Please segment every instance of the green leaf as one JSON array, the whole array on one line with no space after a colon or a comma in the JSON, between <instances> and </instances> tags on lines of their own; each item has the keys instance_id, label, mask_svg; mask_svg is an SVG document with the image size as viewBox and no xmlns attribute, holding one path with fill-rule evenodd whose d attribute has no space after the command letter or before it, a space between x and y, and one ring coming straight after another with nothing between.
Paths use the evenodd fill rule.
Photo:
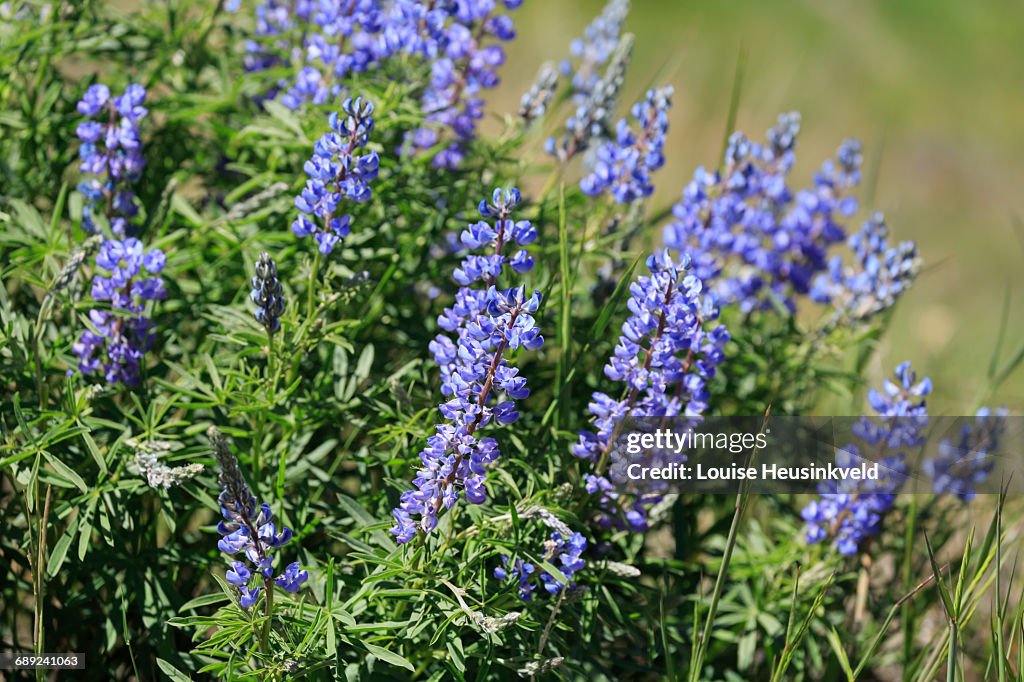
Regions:
<instances>
[{"instance_id":1,"label":"green leaf","mask_svg":"<svg viewBox=\"0 0 1024 682\"><path fill-rule=\"evenodd\" d=\"M827 634L828 642L832 649L842 669L846 675L848 680L851 682L855 679L854 673L852 669L847 655L843 647L842 641L835 629L833 627Z\"/></svg>"},{"instance_id":2,"label":"green leaf","mask_svg":"<svg viewBox=\"0 0 1024 682\"><path fill-rule=\"evenodd\" d=\"M77 531L77 527L72 527L62 535L55 545L47 561L46 570L47 575L51 577L55 576L60 570L65 560L74 535Z\"/></svg>"},{"instance_id":3,"label":"green leaf","mask_svg":"<svg viewBox=\"0 0 1024 682\"><path fill-rule=\"evenodd\" d=\"M180 671L169 662L161 658L157 658L156 662L161 671L165 673L172 682L191 682L190 676Z\"/></svg>"},{"instance_id":4,"label":"green leaf","mask_svg":"<svg viewBox=\"0 0 1024 682\"><path fill-rule=\"evenodd\" d=\"M410 671L415 670L412 664L402 656L383 648L366 642L362 643L370 654L383 661L395 666L404 668Z\"/></svg>"},{"instance_id":5,"label":"green leaf","mask_svg":"<svg viewBox=\"0 0 1024 682\"><path fill-rule=\"evenodd\" d=\"M179 611L193 610L201 607L230 601L230 597L223 593L211 593L213 594L202 595L187 602L180 607Z\"/></svg>"},{"instance_id":6,"label":"green leaf","mask_svg":"<svg viewBox=\"0 0 1024 682\"><path fill-rule=\"evenodd\" d=\"M56 471L59 477L64 478L84 493L88 493L89 489L87 485L80 475L56 457L43 450L43 455L46 460Z\"/></svg>"}]
</instances>

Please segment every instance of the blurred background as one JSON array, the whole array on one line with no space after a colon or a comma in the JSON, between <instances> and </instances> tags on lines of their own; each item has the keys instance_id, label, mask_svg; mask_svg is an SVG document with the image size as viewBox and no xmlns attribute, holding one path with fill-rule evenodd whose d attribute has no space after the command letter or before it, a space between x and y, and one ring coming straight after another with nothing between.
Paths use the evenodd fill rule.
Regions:
<instances>
[{"instance_id":1,"label":"blurred background","mask_svg":"<svg viewBox=\"0 0 1024 682\"><path fill-rule=\"evenodd\" d=\"M1024 342L1024 111L1024 2L941 0L797 0L755 1L634 0L625 28L638 36L620 115L650 86L672 83L676 90L666 151L667 165L656 174L652 213L675 202L698 165L717 165L740 53L746 53L737 128L758 139L782 111L799 110L804 118L793 180L804 185L845 136L861 138L865 145L866 182L857 228L866 207L886 212L893 240L916 239L926 265L913 290L901 300L870 371L873 385L905 358L932 377L937 387L929 409L934 414L961 414L982 398L1006 298L1010 297L1004 358ZM603 7L603 0L527 1L514 15L520 36L509 44L502 86L488 97L491 112L514 111L543 60L561 61L571 41ZM996 393L994 402L1024 409L1024 369L1011 376Z\"/></svg>"}]
</instances>

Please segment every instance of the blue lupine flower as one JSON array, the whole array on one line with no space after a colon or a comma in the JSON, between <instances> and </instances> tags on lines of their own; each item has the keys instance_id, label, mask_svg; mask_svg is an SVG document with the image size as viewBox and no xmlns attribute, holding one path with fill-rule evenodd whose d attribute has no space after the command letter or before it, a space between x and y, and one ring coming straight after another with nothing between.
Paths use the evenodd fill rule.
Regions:
<instances>
[{"instance_id":1,"label":"blue lupine flower","mask_svg":"<svg viewBox=\"0 0 1024 682\"><path fill-rule=\"evenodd\" d=\"M354 0L350 2L286 3L278 0L267 0L258 10L256 35L248 46L250 57L246 66L251 71L264 70L283 61L302 65L293 79L281 81L273 86L270 96L280 95L281 104L295 110L308 103L323 104L344 94L346 81L354 74L366 72L392 57L401 54L421 54L433 59L439 51L439 43L444 40L446 22L458 3L424 3L413 0Z\"/></svg>"},{"instance_id":2,"label":"blue lupine flower","mask_svg":"<svg viewBox=\"0 0 1024 682\"><path fill-rule=\"evenodd\" d=\"M510 17L497 12L498 4L511 11L521 5L522 0L467 0L425 3L414 0L356 0L344 3L286 3L279 0L266 0L257 10L256 36L247 45L246 69L251 72L265 70L283 63L302 64L293 78L273 83L267 97L278 97L286 107L297 109L308 103L322 104L343 95L350 75L367 71L398 55L410 55L426 61L430 68L430 80L420 102L428 125L410 133L402 147L406 154L438 146L445 128L451 133L444 147L432 160L437 168L456 168L462 161L465 145L475 137L476 121L482 117L481 91L492 88L499 82L495 69L505 61L503 48L487 41L509 41L516 35Z\"/></svg>"},{"instance_id":3,"label":"blue lupine flower","mask_svg":"<svg viewBox=\"0 0 1024 682\"><path fill-rule=\"evenodd\" d=\"M1007 408L999 408L994 411L986 407L981 407L972 421L962 425L958 440L954 443L950 438L942 440L938 449L938 456L924 460L922 470L933 479L933 489L936 494L955 494L962 502L972 501L976 495L975 487L988 477L995 465L994 456L1006 427Z\"/></svg>"},{"instance_id":4,"label":"blue lupine flower","mask_svg":"<svg viewBox=\"0 0 1024 682\"><path fill-rule=\"evenodd\" d=\"M845 239L845 230L840 221L855 214L858 201L849 193L860 182L861 144L849 139L840 146L835 161L824 162L811 187L794 191L786 182L795 158L795 147L800 121L796 113L780 115L778 124L768 132L766 145L753 143L740 133L731 135L721 171L709 171L699 167L673 212L676 220L665 228L665 245L691 255L695 273L718 295L722 305L737 303L743 312L771 308L774 300L795 311L794 296L808 294L815 276L827 268L829 247Z\"/></svg>"},{"instance_id":5,"label":"blue lupine flower","mask_svg":"<svg viewBox=\"0 0 1024 682\"><path fill-rule=\"evenodd\" d=\"M358 98L344 100L341 113L332 113L329 119L330 131L324 134L315 145L313 157L305 163L304 169L309 178L304 189L295 199L295 206L301 212L291 226L293 233L299 237L314 236L321 254L329 254L340 239L346 237L350 231L350 216L338 214L339 206L346 199L355 203L364 203L372 197L369 182L377 177L379 165L378 154L374 151L361 155L355 153L365 146L374 127L373 104Z\"/></svg>"},{"instance_id":6,"label":"blue lupine flower","mask_svg":"<svg viewBox=\"0 0 1024 682\"><path fill-rule=\"evenodd\" d=\"M269 590L275 584L289 592L297 592L308 577L307 571L301 571L298 563L291 563L275 580L273 568L273 551L286 545L292 539L292 531L286 526L277 527L269 503L259 503L244 480L236 458L223 436L214 426L207 432L220 472L218 478L222 490L218 498L222 516L216 529L221 536L217 547L226 554L233 556L241 554L245 560L233 560L226 574L226 580L240 589L240 603L243 608L249 608L259 599L261 587L250 587L253 577Z\"/></svg>"},{"instance_id":7,"label":"blue lupine flower","mask_svg":"<svg viewBox=\"0 0 1024 682\"><path fill-rule=\"evenodd\" d=\"M583 431L572 450L574 455L595 462L599 471L586 476L586 489L599 497L603 511L596 520L601 525L625 526L638 531L646 528L646 508L660 497L656 495L641 495L629 505L616 493L602 470L627 417L680 416L697 417L708 408L708 384L725 357L723 350L730 337L724 325L710 326L718 318L718 309L713 296L706 295L701 280L689 272L689 261L676 262L665 249L649 257L646 263L651 275L639 277L630 287L631 296L627 304L631 314L622 326L622 334L604 371L609 379L623 384L623 393L618 399L602 392L593 393L589 409L595 420L595 432Z\"/></svg>"},{"instance_id":8,"label":"blue lupine flower","mask_svg":"<svg viewBox=\"0 0 1024 682\"><path fill-rule=\"evenodd\" d=\"M554 532L546 543L544 557L546 561L558 560L557 567L565 578L569 579L568 584L545 571L540 575L545 588L549 593L554 594L566 589L572 590L576 584L570 579L585 566L581 555L588 545L584 536L577 532L568 538L564 538L560 533Z\"/></svg>"},{"instance_id":9,"label":"blue lupine flower","mask_svg":"<svg viewBox=\"0 0 1024 682\"><path fill-rule=\"evenodd\" d=\"M422 465L410 489L402 494L399 507L393 511L396 524L391 530L400 544L412 540L418 529L429 533L437 525L440 508L451 508L462 494L471 505L485 502L486 465L499 457L498 441L489 437L479 438L477 431L492 422L511 424L519 418L514 403L529 396L525 378L507 364L504 353L521 348L537 350L544 344L533 315L540 307L540 292L527 293L525 286L503 289L497 287L497 281L507 263L516 273L531 269L533 262L520 251L508 259L507 250L514 244L524 247L538 236L529 221L513 221L510 215L521 199L517 189L495 191L491 202L483 201L478 209L483 218L493 218L493 224L483 221L469 225L460 238L468 248L490 247L494 253L484 257L468 254L456 271L455 279L463 285L456 294L454 305L441 314L437 322L443 330L429 345L441 371L442 393L447 399L439 408L446 421L438 426L420 455Z\"/></svg>"},{"instance_id":10,"label":"blue lupine flower","mask_svg":"<svg viewBox=\"0 0 1024 682\"><path fill-rule=\"evenodd\" d=\"M566 121L566 133L560 137L552 137L547 140L545 146L546 151L564 163L591 147L594 143L609 138L612 118L632 52L633 38L631 34L623 36L611 57L602 77L595 84L592 91L579 102L575 111Z\"/></svg>"},{"instance_id":11,"label":"blue lupine flower","mask_svg":"<svg viewBox=\"0 0 1024 682\"><path fill-rule=\"evenodd\" d=\"M509 557L501 554L502 566L496 567L493 572L494 577L499 580L504 580L508 577L510 569L517 580L519 597L524 601L530 601L532 598L532 593L535 587L531 580L532 576L536 571L536 567L531 563L523 561L517 558L510 568L509 563Z\"/></svg>"},{"instance_id":12,"label":"blue lupine flower","mask_svg":"<svg viewBox=\"0 0 1024 682\"><path fill-rule=\"evenodd\" d=\"M240 587L248 584L252 574L243 561L233 561L231 565L233 567L227 571L225 575L226 580L231 584Z\"/></svg>"},{"instance_id":13,"label":"blue lupine flower","mask_svg":"<svg viewBox=\"0 0 1024 682\"><path fill-rule=\"evenodd\" d=\"M577 532L568 537L558 532L553 532L549 540L544 543L543 560L555 565L569 582L565 582L546 571L540 571L531 563L517 559L510 565L508 555L501 555L502 565L494 569L493 574L496 579L505 580L511 571L518 584L519 597L524 601L531 601L536 584L534 578L538 577L545 590L550 594L557 594L565 590L575 589L575 583L571 578L585 566L582 554L588 545L584 536Z\"/></svg>"},{"instance_id":14,"label":"blue lupine flower","mask_svg":"<svg viewBox=\"0 0 1024 682\"><path fill-rule=\"evenodd\" d=\"M306 582L308 578L308 572L300 569L299 562L293 562L287 566L283 574L279 576L275 579L275 584L283 589L287 592L296 593L301 589L302 584Z\"/></svg>"},{"instance_id":15,"label":"blue lupine flower","mask_svg":"<svg viewBox=\"0 0 1024 682\"><path fill-rule=\"evenodd\" d=\"M95 216L101 212L109 222L112 234L117 237L123 237L131 231L130 221L139 213L130 186L138 180L145 165L139 134L139 122L147 113L144 103L146 96L146 90L139 84L129 85L122 95L112 98L109 88L101 83L90 86L77 106L78 112L90 118L101 117L100 121L87 120L79 124L75 132L82 143L80 149L80 171L99 177L83 181L77 189L86 197L81 223L84 230L90 234L96 232Z\"/></svg>"},{"instance_id":16,"label":"blue lupine flower","mask_svg":"<svg viewBox=\"0 0 1024 682\"><path fill-rule=\"evenodd\" d=\"M563 75L572 75L572 84L573 98L578 104L584 102L592 93L600 80L603 67L609 60L619 42L622 26L628 14L630 4L628 0L609 0L601 13L586 28L582 37L574 39L570 45L570 51L572 58L563 60L561 70Z\"/></svg>"},{"instance_id":17,"label":"blue lupine flower","mask_svg":"<svg viewBox=\"0 0 1024 682\"><path fill-rule=\"evenodd\" d=\"M464 158L466 145L475 138L477 121L483 116L483 102L480 92L495 87L499 81L496 69L505 62L505 52L499 44L486 44L487 40L508 41L516 37L512 21L507 15L497 13L498 0L469 0L451 4L451 21L436 41L436 55L429 55L432 60L429 84L420 100L427 125L409 134L405 143L406 153L432 148L444 142L443 132L446 128L450 136L445 145L431 160L436 168L458 169ZM501 0L501 5L510 10L520 7L522 0Z\"/></svg>"},{"instance_id":18,"label":"blue lupine flower","mask_svg":"<svg viewBox=\"0 0 1024 682\"><path fill-rule=\"evenodd\" d=\"M250 299L256 306L255 317L258 322L264 326L269 334L275 334L280 328L280 318L285 309L285 303L282 287L277 275L277 265L267 252L262 252L255 266L255 274L251 281L252 290L250 294Z\"/></svg>"},{"instance_id":19,"label":"blue lupine flower","mask_svg":"<svg viewBox=\"0 0 1024 682\"><path fill-rule=\"evenodd\" d=\"M163 280L158 276L166 264L166 258L160 249L143 250L142 242L133 238L122 240L108 240L103 243L95 260L97 267L107 271L107 275L97 273L93 280L91 294L96 301L109 303L112 310L92 309L88 315L94 329L85 330L71 349L79 358L78 367L82 373L88 375L102 372L107 382L135 386L140 382L143 357L155 338L153 323L143 313L146 301L163 299L166 295Z\"/></svg>"},{"instance_id":20,"label":"blue lupine flower","mask_svg":"<svg viewBox=\"0 0 1024 682\"><path fill-rule=\"evenodd\" d=\"M820 497L807 505L801 513L806 525L807 542L815 543L831 538L833 544L842 555L855 554L863 543L879 532L885 514L892 508L897 493L907 479L906 455L901 449L920 447L924 441L922 433L928 418L925 398L933 388L929 378L919 381L908 361L896 367L895 380L886 380L882 392L872 389L868 401L881 419L875 421L864 417L855 423L853 433L861 441L860 445L852 443L836 452L836 465L841 468L856 468L866 460L879 463L880 474L878 480L858 480L852 478L818 484Z\"/></svg>"},{"instance_id":21,"label":"blue lupine flower","mask_svg":"<svg viewBox=\"0 0 1024 682\"><path fill-rule=\"evenodd\" d=\"M239 601L241 608L248 609L255 605L258 601L261 593L261 587L250 588L244 585L240 587L240 599Z\"/></svg>"},{"instance_id":22,"label":"blue lupine flower","mask_svg":"<svg viewBox=\"0 0 1024 682\"><path fill-rule=\"evenodd\" d=\"M828 275L819 275L810 293L812 299L822 303L831 303L835 309L835 321L846 320L854 322L867 320L891 307L912 284L921 266L915 242L905 241L890 247L888 240L888 228L881 213L875 213L864 225L862 229L850 237L849 243L856 257L856 267L843 266L841 257L833 256L828 265Z\"/></svg>"},{"instance_id":23,"label":"blue lupine flower","mask_svg":"<svg viewBox=\"0 0 1024 682\"><path fill-rule=\"evenodd\" d=\"M668 126L668 110L671 106L672 86L648 91L644 100L634 105L632 114L640 129L634 131L625 118L618 122L615 141L607 141L598 148L591 172L580 181L580 189L589 196L596 196L610 190L617 203L629 203L650 195L654 188L650 180L650 173L662 167L665 161L663 149Z\"/></svg>"}]
</instances>

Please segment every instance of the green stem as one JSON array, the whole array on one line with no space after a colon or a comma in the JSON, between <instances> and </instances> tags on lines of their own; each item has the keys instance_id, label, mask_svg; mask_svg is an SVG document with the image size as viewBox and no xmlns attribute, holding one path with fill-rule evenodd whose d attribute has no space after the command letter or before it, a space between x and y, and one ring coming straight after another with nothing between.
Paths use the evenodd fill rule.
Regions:
<instances>
[{"instance_id":1,"label":"green stem","mask_svg":"<svg viewBox=\"0 0 1024 682\"><path fill-rule=\"evenodd\" d=\"M260 651L265 654L267 651L267 645L272 617L274 586L273 579L264 577L265 599L265 620L262 631L260 643Z\"/></svg>"},{"instance_id":2,"label":"green stem","mask_svg":"<svg viewBox=\"0 0 1024 682\"><path fill-rule=\"evenodd\" d=\"M269 381L272 393L276 387L275 384L276 376L275 371L274 348L274 340L273 333L268 330L267 333L267 364L265 378Z\"/></svg>"},{"instance_id":3,"label":"green stem","mask_svg":"<svg viewBox=\"0 0 1024 682\"><path fill-rule=\"evenodd\" d=\"M732 520L728 534L726 545L719 570L717 574L709 608L703 627L693 648L689 673L690 682L701 682L701 671L711 633L732 555L738 539L738 531L749 497L747 491L746 481L742 481L738 491ZM754 449L748 459L748 467L758 450ZM763 433L767 424L768 413L765 418L761 431Z\"/></svg>"},{"instance_id":4,"label":"green stem","mask_svg":"<svg viewBox=\"0 0 1024 682\"><path fill-rule=\"evenodd\" d=\"M956 661L958 654L958 630L956 621L951 619L949 625L949 649L947 665L947 671L946 678L947 682L956 682L957 678L957 668Z\"/></svg>"},{"instance_id":5,"label":"green stem","mask_svg":"<svg viewBox=\"0 0 1024 682\"><path fill-rule=\"evenodd\" d=\"M306 320L307 324L312 324L315 310L317 277L321 255L319 249L315 253L311 266L309 284L307 292L307 311Z\"/></svg>"}]
</instances>

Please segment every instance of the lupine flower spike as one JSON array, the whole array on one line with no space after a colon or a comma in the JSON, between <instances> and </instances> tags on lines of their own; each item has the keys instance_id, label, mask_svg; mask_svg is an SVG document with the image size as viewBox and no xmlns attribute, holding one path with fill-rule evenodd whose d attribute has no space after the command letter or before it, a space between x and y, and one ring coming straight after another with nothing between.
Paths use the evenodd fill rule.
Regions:
<instances>
[{"instance_id":1,"label":"lupine flower spike","mask_svg":"<svg viewBox=\"0 0 1024 682\"><path fill-rule=\"evenodd\" d=\"M402 494L400 506L393 511L396 524L391 530L401 544L412 540L418 529L428 533L436 527L440 511L452 508L462 494L473 505L486 501L484 485L487 465L499 456L498 442L492 437L479 438L478 431L491 423L511 424L519 418L514 402L529 396L525 378L507 364L505 353L520 348L537 351L544 343L533 317L540 305L540 293L527 294L524 286L502 289L496 284L506 265L519 274L533 268L533 260L524 249L509 257L506 251L513 245L524 246L536 239L537 232L529 221L512 221L511 213L521 200L518 190L495 189L491 203L482 200L478 210L483 218L493 218L493 224L483 221L469 225L460 238L468 249L490 248L493 252L488 256L466 255L453 277L462 286L455 295L455 304L440 316L437 323L446 333L439 334L429 346L441 370L442 394L448 398L439 408L445 418L420 454L422 466L413 483L414 487Z\"/></svg>"},{"instance_id":2,"label":"lupine flower spike","mask_svg":"<svg viewBox=\"0 0 1024 682\"><path fill-rule=\"evenodd\" d=\"M855 214L858 204L851 191L860 183L862 158L860 142L848 140L840 145L835 160L825 161L810 188L795 190L788 185L788 175L793 165L801 118L795 112L781 115L776 126L768 130L766 144L758 144L735 132L730 138L721 170L709 171L699 167L673 211L676 220L665 228L665 245L691 256L695 272L718 296L723 305L736 303L743 312L771 309L779 303L795 311L795 295L808 295L816 276L828 267L828 249L846 238L842 221Z\"/></svg>"},{"instance_id":3,"label":"lupine flower spike","mask_svg":"<svg viewBox=\"0 0 1024 682\"><path fill-rule=\"evenodd\" d=\"M843 266L841 257L835 256L829 261L828 275L819 275L811 292L812 299L824 303L831 303L835 310L831 324L836 324L842 321L857 322L866 321L893 306L898 298L911 286L920 268L920 261L914 241L905 241L890 247L888 240L888 229L882 214L876 212L864 225L861 230L850 237L849 243L856 257L856 267Z\"/></svg>"},{"instance_id":4,"label":"lupine flower spike","mask_svg":"<svg viewBox=\"0 0 1024 682\"><path fill-rule=\"evenodd\" d=\"M280 318L285 309L285 303L282 287L277 275L277 265L267 252L262 252L259 257L255 266L255 274L251 282L252 288L250 299L256 305L255 317L258 322L264 326L268 334L272 335L280 329Z\"/></svg>"},{"instance_id":5,"label":"lupine flower spike","mask_svg":"<svg viewBox=\"0 0 1024 682\"><path fill-rule=\"evenodd\" d=\"M1006 418L1009 413L1004 407L994 410L982 406L973 419L962 425L957 442L947 438L940 443L937 457L925 460L922 469L933 480L933 491L937 494L953 494L963 502L974 500L977 485L987 479L994 467L1000 441L1006 429Z\"/></svg>"},{"instance_id":6,"label":"lupine flower spike","mask_svg":"<svg viewBox=\"0 0 1024 682\"><path fill-rule=\"evenodd\" d=\"M356 151L365 147L374 126L374 105L360 98L349 99L343 103L342 112L332 113L329 118L330 131L324 134L316 144L312 158L305 163L304 169L309 178L301 194L295 198L295 206L301 212L291 226L296 237L314 236L321 254L330 254L338 241L350 234L350 216L339 214L339 207L344 199L360 204L369 200L372 194L369 183L377 177L379 165L378 154L374 151L360 155Z\"/></svg>"},{"instance_id":7,"label":"lupine flower spike","mask_svg":"<svg viewBox=\"0 0 1024 682\"><path fill-rule=\"evenodd\" d=\"M880 476L878 480L845 479L840 482L824 482L819 485L820 498L809 503L802 511L808 543L816 543L830 538L837 551L845 555L855 554L867 540L879 532L885 515L893 506L897 493L907 479L906 449L920 447L923 443L922 432L928 421L925 397L932 391L931 379L925 378L919 382L908 361L896 367L895 380L886 380L883 393L872 388L868 401L881 419L862 418L855 423L853 431L861 444L851 443L836 453L836 465L843 468L855 468L866 459L880 464Z\"/></svg>"},{"instance_id":8,"label":"lupine flower spike","mask_svg":"<svg viewBox=\"0 0 1024 682\"><path fill-rule=\"evenodd\" d=\"M629 504L612 490L612 482L603 475L609 456L627 417L678 416L697 417L708 408L708 384L725 358L723 349L731 336L723 325L711 326L719 314L715 299L705 293L701 280L688 271L690 263L684 258L680 263L673 259L666 249L648 258L649 275L640 277L631 285L628 306L631 314L622 327L622 335L605 369L607 378L623 384L623 396L616 398L602 392L594 392L589 408L595 419L595 431L582 431L572 453L595 464L595 472L586 476L587 492L599 495L602 511L596 519L599 525L613 525L641 531L647 527L647 507L659 501L657 495L643 495Z\"/></svg>"},{"instance_id":9,"label":"lupine flower spike","mask_svg":"<svg viewBox=\"0 0 1024 682\"><path fill-rule=\"evenodd\" d=\"M431 160L436 168L458 169L464 159L466 145L475 138L477 121L483 117L483 101L480 95L483 90L494 88L499 82L497 70L505 61L504 49L498 43L512 40L516 34L510 16L496 12L500 4L509 10L518 8L523 0L490 0L450 3L451 23L443 32L441 40L437 42L436 58L432 59L429 84L421 99L421 105L428 125L411 133L406 141L406 153L432 148L444 141L439 125L450 132L446 145Z\"/></svg>"},{"instance_id":10,"label":"lupine flower spike","mask_svg":"<svg viewBox=\"0 0 1024 682\"><path fill-rule=\"evenodd\" d=\"M564 163L590 148L594 142L605 139L610 135L612 117L632 54L633 37L630 33L622 37L610 59L603 76L594 86L592 91L579 103L574 113L566 122L566 132L561 138L551 137L546 141L546 151Z\"/></svg>"},{"instance_id":11,"label":"lupine flower spike","mask_svg":"<svg viewBox=\"0 0 1024 682\"><path fill-rule=\"evenodd\" d=\"M649 173L662 167L665 161L663 149L668 126L668 111L671 106L673 87L669 86L655 90L648 90L645 100L633 105L632 114L638 125L638 130L631 127L625 118L618 122L615 140L606 142L597 148L592 171L580 181L580 189L589 196L597 196L609 190L617 203L627 204L650 195L654 189Z\"/></svg>"},{"instance_id":12,"label":"lupine flower spike","mask_svg":"<svg viewBox=\"0 0 1024 682\"><path fill-rule=\"evenodd\" d=\"M145 165L139 133L139 121L148 113L144 105L146 90L139 84L129 85L121 96L113 97L107 85L95 84L90 86L77 106L78 112L90 119L77 125L76 134L82 143L80 149L80 170L97 177L83 181L77 188L86 198L81 224L84 230L91 234L97 231L95 219L98 213L106 217L113 235L121 239L132 232L131 220L139 213L130 187L138 180Z\"/></svg>"},{"instance_id":13,"label":"lupine flower spike","mask_svg":"<svg viewBox=\"0 0 1024 682\"><path fill-rule=\"evenodd\" d=\"M268 503L259 504L246 483L239 467L237 459L230 449L224 436L214 427L210 427L207 434L220 471L218 478L221 488L218 500L221 507L222 519L216 528L221 536L218 548L230 556L240 555L241 559L231 561L231 567L226 573L227 582L239 588L239 603L244 608L250 608L258 601L262 590L271 591L276 584L287 592L297 593L309 576L295 561L274 579L273 551L286 545L292 537L292 530L282 525L279 530Z\"/></svg>"},{"instance_id":14,"label":"lupine flower spike","mask_svg":"<svg viewBox=\"0 0 1024 682\"><path fill-rule=\"evenodd\" d=\"M166 295L163 280L158 276L165 266L166 258L158 248L145 251L139 239L130 238L122 241L109 239L101 247L95 261L97 267L105 270L109 274L97 274L93 280L91 296L97 301L109 303L109 309L94 308L88 313L93 328L83 333L72 349L79 359L78 368L84 374L102 373L107 382L135 386L140 382L143 357L155 338L154 326L144 311L146 301L162 300Z\"/></svg>"},{"instance_id":15,"label":"lupine flower spike","mask_svg":"<svg viewBox=\"0 0 1024 682\"><path fill-rule=\"evenodd\" d=\"M555 565L568 582L564 581L545 571L539 569L532 563L517 559L512 563L507 555L501 555L502 565L494 569L493 574L496 579L505 580L511 575L517 581L519 597L524 601L531 601L537 578L548 593L554 595L566 590L572 591L576 586L572 579L585 565L582 553L587 549L587 542L584 536L577 532L570 535L554 532L544 544L542 556L543 560Z\"/></svg>"},{"instance_id":16,"label":"lupine flower spike","mask_svg":"<svg viewBox=\"0 0 1024 682\"><path fill-rule=\"evenodd\" d=\"M519 115L523 122L528 124L544 116L558 86L558 73L552 65L545 63L541 68L535 80L528 91L521 96L520 103Z\"/></svg>"},{"instance_id":17,"label":"lupine flower spike","mask_svg":"<svg viewBox=\"0 0 1024 682\"><path fill-rule=\"evenodd\" d=\"M573 98L578 104L584 102L593 92L601 77L601 70L611 57L619 42L621 30L629 10L629 0L609 0L601 14L588 25L582 37L574 39L570 45L571 59L565 59L561 64L562 75L571 75Z\"/></svg>"}]
</instances>

